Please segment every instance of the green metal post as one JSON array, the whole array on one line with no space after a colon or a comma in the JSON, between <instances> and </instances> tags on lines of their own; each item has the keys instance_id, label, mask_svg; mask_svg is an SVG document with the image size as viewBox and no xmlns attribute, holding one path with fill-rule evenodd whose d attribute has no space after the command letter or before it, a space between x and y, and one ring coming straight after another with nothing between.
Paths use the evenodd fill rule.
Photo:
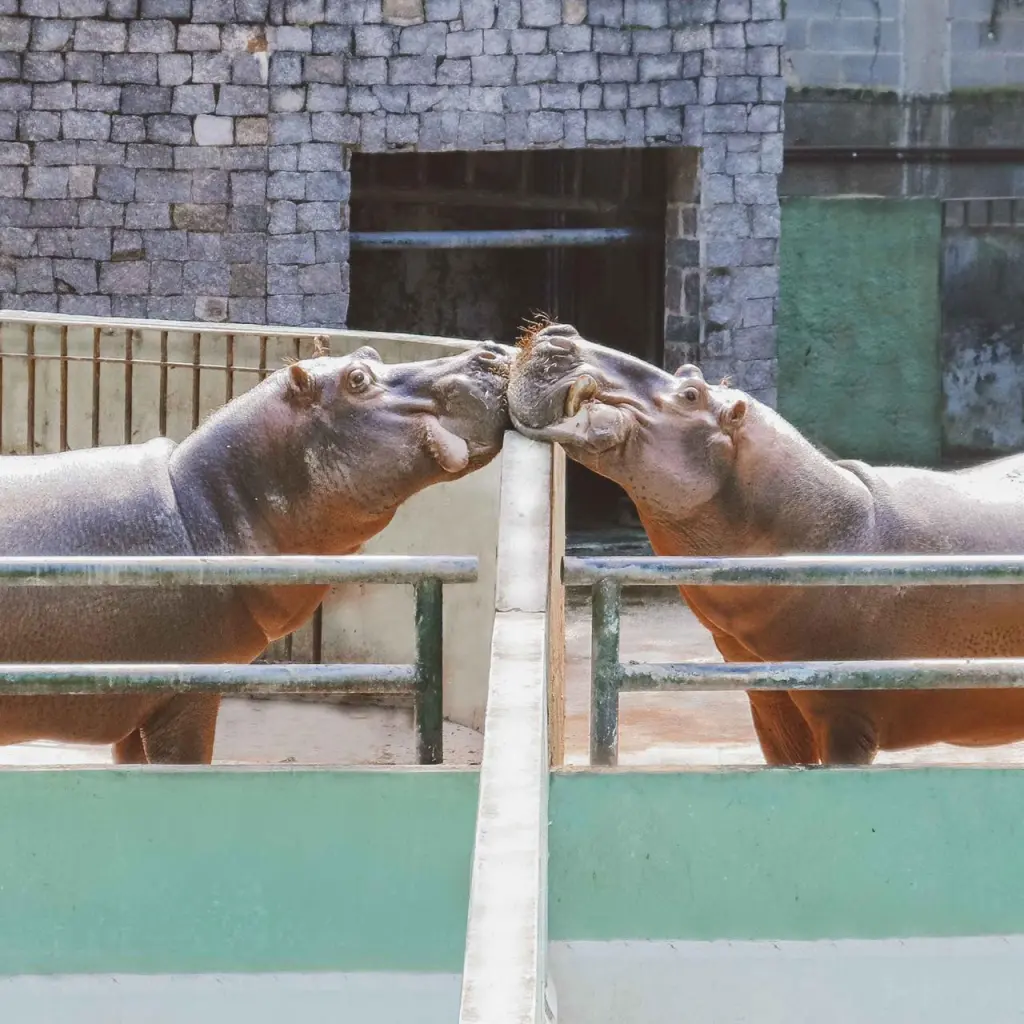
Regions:
<instances>
[{"instance_id":1,"label":"green metal post","mask_svg":"<svg viewBox=\"0 0 1024 1024\"><path fill-rule=\"evenodd\" d=\"M618 697L620 681L620 588L617 582L610 580L600 580L594 585L592 595L592 680L590 730L590 764L596 766L613 766L617 764L618 746Z\"/></svg>"},{"instance_id":2,"label":"green metal post","mask_svg":"<svg viewBox=\"0 0 1024 1024\"><path fill-rule=\"evenodd\" d=\"M443 591L440 579L432 578L415 584L416 668L415 713L418 747L419 764L443 764Z\"/></svg>"}]
</instances>

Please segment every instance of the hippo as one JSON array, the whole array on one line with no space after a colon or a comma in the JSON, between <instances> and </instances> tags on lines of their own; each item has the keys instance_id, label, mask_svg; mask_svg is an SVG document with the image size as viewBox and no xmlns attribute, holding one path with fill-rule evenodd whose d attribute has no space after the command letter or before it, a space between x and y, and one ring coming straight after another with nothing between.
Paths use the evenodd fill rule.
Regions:
<instances>
[{"instance_id":1,"label":"hippo","mask_svg":"<svg viewBox=\"0 0 1024 1024\"><path fill-rule=\"evenodd\" d=\"M552 324L526 334L513 365L507 398L513 426L529 438L562 444L568 456L621 485L634 501L654 552L662 556L777 556L795 554L1024 554L1024 455L1005 457L974 468L945 472L903 467L875 468L862 462L828 457L773 410L727 384L709 385L698 368L689 364L670 374L638 359L584 340L570 324ZM1024 656L1024 589L1016 586L835 588L763 587L679 587L684 598L727 662L992 657ZM1024 690L748 692L755 729L766 761L770 765L871 764L879 750L892 751L943 742L961 746L995 746L1024 739Z\"/></svg>"},{"instance_id":2,"label":"hippo","mask_svg":"<svg viewBox=\"0 0 1024 1024\"><path fill-rule=\"evenodd\" d=\"M500 450L508 426L506 396L510 349L489 343L441 359L388 365L368 346L342 358L319 354L281 369L215 412L179 445L162 438L145 443L37 456L0 457L0 555L343 555L353 553L388 524L403 501L432 484L457 479L488 464ZM0 660L8 662L148 662L247 663L310 618L329 590L325 586L179 587L164 588L0 588ZM218 696L165 693L149 695L0 697L0 745L43 739L112 746L115 763L211 763L219 701Z\"/></svg>"}]
</instances>

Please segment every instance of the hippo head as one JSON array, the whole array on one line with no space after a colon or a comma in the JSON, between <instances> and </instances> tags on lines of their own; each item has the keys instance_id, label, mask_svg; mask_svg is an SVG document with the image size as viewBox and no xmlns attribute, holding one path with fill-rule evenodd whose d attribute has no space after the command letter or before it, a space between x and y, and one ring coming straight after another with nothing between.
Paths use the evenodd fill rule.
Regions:
<instances>
[{"instance_id":1,"label":"hippo head","mask_svg":"<svg viewBox=\"0 0 1024 1024\"><path fill-rule=\"evenodd\" d=\"M688 364L672 375L630 355L584 340L570 324L551 324L531 333L521 342L512 367L508 395L511 420L519 432L535 440L561 443L569 457L623 486L640 508L671 510L675 513L703 504L717 494L734 461L736 435L744 423L750 401L746 395L723 386L709 386L698 368Z\"/></svg>"},{"instance_id":2,"label":"hippo head","mask_svg":"<svg viewBox=\"0 0 1024 1024\"><path fill-rule=\"evenodd\" d=\"M512 349L488 342L435 360L386 364L374 349L366 346L344 357L319 356L287 366L217 412L181 446L183 459L201 451L208 465L214 448L223 471L242 483L232 486L259 520L260 549L296 553L344 553L355 549L384 527L404 500L433 483L454 480L486 465L500 450L508 426L506 392Z\"/></svg>"}]
</instances>

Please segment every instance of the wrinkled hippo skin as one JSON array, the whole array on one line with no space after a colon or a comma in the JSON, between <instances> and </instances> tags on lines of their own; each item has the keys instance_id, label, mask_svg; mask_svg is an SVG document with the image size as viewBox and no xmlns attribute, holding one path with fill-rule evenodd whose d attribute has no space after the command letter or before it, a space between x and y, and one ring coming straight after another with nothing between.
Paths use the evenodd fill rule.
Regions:
<instances>
[{"instance_id":1,"label":"wrinkled hippo skin","mask_svg":"<svg viewBox=\"0 0 1024 1024\"><path fill-rule=\"evenodd\" d=\"M348 554L384 528L404 501L430 484L458 478L483 466L499 452L507 420L508 350L489 344L444 359L389 366L369 347L342 358L319 357L284 368L222 408L178 446L167 440L51 455L0 457L0 555L107 555ZM0 660L8 662L248 662L310 618L329 588L303 587L36 588L0 587ZM117 762L210 763L220 699L213 695L0 697L0 744L42 739L113 745Z\"/></svg>"},{"instance_id":2,"label":"wrinkled hippo skin","mask_svg":"<svg viewBox=\"0 0 1024 1024\"><path fill-rule=\"evenodd\" d=\"M562 443L568 455L621 485L635 502L655 553L668 556L765 556L795 554L1024 554L1024 454L953 473L871 465L828 457L773 411L738 390L708 384L696 366L683 366L673 375L624 354L584 341L570 325L558 324L537 331L522 343L509 380L509 407L514 426L529 437ZM715 641L726 662L1024 656L1024 587L1005 586L828 588L772 587L680 587L683 597ZM942 742L965 746L993 746L1024 739L1024 690L749 692L754 724L768 764L870 764L878 751L912 748Z\"/></svg>"}]
</instances>

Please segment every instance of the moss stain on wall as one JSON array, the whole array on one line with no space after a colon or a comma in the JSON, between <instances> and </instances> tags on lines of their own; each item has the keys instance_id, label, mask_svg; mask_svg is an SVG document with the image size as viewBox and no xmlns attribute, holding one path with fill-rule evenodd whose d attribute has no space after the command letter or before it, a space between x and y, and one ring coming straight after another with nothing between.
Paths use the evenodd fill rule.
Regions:
<instances>
[{"instance_id":1,"label":"moss stain on wall","mask_svg":"<svg viewBox=\"0 0 1024 1024\"><path fill-rule=\"evenodd\" d=\"M779 336L779 411L815 441L843 456L877 462L938 463L940 456L941 383L939 366L941 222L940 202L931 200L896 200L856 197L832 199L791 199L783 202Z\"/></svg>"}]
</instances>

